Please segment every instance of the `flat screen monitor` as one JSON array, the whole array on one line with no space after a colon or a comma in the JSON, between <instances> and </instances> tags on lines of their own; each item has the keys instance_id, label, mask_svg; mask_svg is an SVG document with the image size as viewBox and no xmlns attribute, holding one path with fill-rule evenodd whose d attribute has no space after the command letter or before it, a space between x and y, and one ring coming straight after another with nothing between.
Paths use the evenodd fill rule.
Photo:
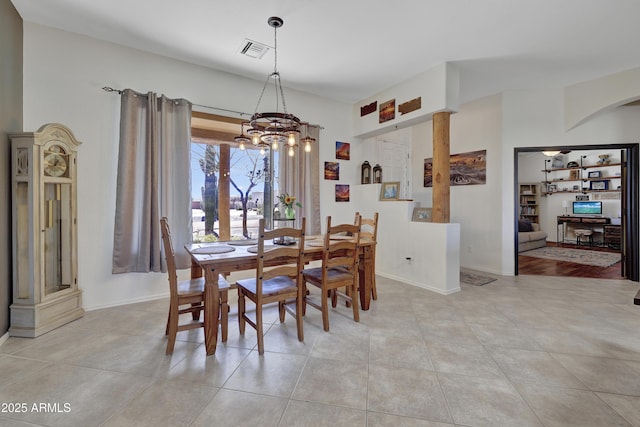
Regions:
<instances>
[{"instance_id":1,"label":"flat screen monitor","mask_svg":"<svg viewBox=\"0 0 640 427\"><path fill-rule=\"evenodd\" d=\"M602 215L602 201L573 201L573 214L578 215Z\"/></svg>"}]
</instances>

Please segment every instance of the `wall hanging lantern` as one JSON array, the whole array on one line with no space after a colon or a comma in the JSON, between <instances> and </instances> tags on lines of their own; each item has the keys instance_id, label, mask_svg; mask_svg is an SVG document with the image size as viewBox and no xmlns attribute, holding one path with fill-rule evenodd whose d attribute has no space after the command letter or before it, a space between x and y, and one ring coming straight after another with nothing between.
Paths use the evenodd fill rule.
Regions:
<instances>
[{"instance_id":1,"label":"wall hanging lantern","mask_svg":"<svg viewBox=\"0 0 640 427\"><path fill-rule=\"evenodd\" d=\"M361 184L370 184L371 182L371 166L368 161L364 161L364 162L361 167Z\"/></svg>"},{"instance_id":2,"label":"wall hanging lantern","mask_svg":"<svg viewBox=\"0 0 640 427\"><path fill-rule=\"evenodd\" d=\"M378 164L376 164L373 168L373 183L381 183L382 181L382 167Z\"/></svg>"}]
</instances>

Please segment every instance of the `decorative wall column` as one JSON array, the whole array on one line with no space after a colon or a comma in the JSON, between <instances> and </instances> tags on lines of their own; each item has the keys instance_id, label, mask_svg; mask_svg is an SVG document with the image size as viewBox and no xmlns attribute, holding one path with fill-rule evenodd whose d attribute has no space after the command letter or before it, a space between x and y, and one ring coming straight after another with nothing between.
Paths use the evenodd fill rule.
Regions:
<instances>
[{"instance_id":1,"label":"decorative wall column","mask_svg":"<svg viewBox=\"0 0 640 427\"><path fill-rule=\"evenodd\" d=\"M432 221L436 223L450 223L450 162L450 112L439 112L433 114L433 171L432 214Z\"/></svg>"}]
</instances>

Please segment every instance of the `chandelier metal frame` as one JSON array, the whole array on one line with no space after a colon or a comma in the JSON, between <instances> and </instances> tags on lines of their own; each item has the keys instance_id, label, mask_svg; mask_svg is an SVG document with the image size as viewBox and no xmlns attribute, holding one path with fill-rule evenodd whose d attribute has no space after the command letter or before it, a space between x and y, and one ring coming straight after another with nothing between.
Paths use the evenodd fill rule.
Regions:
<instances>
[{"instance_id":1,"label":"chandelier metal frame","mask_svg":"<svg viewBox=\"0 0 640 427\"><path fill-rule=\"evenodd\" d=\"M300 135L302 127L305 131L305 137L299 140L304 143L305 152L311 151L311 143L316 140L308 136L308 129L309 123L301 121L296 115L288 113L280 74L277 68L277 29L283 26L283 20L278 17L270 17L267 21L268 25L274 28L274 71L267 76L253 114L250 119L241 124L241 134L233 139L241 149L245 149L245 144L251 143L260 148L262 155L268 149L276 151L280 145L288 147L289 156L294 156L294 148L298 145L296 140ZM276 108L275 112L258 112L262 99L272 79L275 90ZM280 112L280 101L284 112Z\"/></svg>"}]
</instances>

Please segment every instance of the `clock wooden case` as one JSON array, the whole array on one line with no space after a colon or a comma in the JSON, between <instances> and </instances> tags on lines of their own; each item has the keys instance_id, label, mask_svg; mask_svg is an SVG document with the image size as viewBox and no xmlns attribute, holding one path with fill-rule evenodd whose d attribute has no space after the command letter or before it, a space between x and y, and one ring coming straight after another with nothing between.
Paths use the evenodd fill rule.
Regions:
<instances>
[{"instance_id":1,"label":"clock wooden case","mask_svg":"<svg viewBox=\"0 0 640 427\"><path fill-rule=\"evenodd\" d=\"M76 153L80 144L68 128L60 124L46 124L36 132L11 134L12 167L13 299L10 309L11 317L10 336L35 337L83 316L81 291L78 287L77 274L77 194Z\"/></svg>"}]
</instances>

